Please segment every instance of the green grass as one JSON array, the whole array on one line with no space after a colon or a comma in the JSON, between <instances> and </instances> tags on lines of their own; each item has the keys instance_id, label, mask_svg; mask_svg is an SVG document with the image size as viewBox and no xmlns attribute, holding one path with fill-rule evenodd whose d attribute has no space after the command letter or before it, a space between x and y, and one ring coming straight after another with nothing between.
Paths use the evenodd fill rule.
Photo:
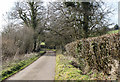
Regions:
<instances>
[{"instance_id":1,"label":"green grass","mask_svg":"<svg viewBox=\"0 0 120 82\"><path fill-rule=\"evenodd\" d=\"M45 50L52 51L56 51L56 49L47 49Z\"/></svg>"},{"instance_id":2,"label":"green grass","mask_svg":"<svg viewBox=\"0 0 120 82\"><path fill-rule=\"evenodd\" d=\"M41 54L45 52L46 51L40 51L39 54Z\"/></svg>"},{"instance_id":3,"label":"green grass","mask_svg":"<svg viewBox=\"0 0 120 82\"><path fill-rule=\"evenodd\" d=\"M42 55L46 52L43 51L40 51L39 54L27 60L25 60L21 61L13 66L8 68L9 69L3 70L2 71L0 74L1 74L0 77L2 76L2 80L1 78L2 81L14 74L23 69L35 61Z\"/></svg>"},{"instance_id":4,"label":"green grass","mask_svg":"<svg viewBox=\"0 0 120 82\"><path fill-rule=\"evenodd\" d=\"M108 34L111 34L118 33L120 30L112 30L114 31L109 31Z\"/></svg>"},{"instance_id":5,"label":"green grass","mask_svg":"<svg viewBox=\"0 0 120 82\"><path fill-rule=\"evenodd\" d=\"M80 74L82 73L82 71L76 68L69 63L69 60L66 59L65 56L61 55L63 54L58 54L60 55L57 55L56 60L56 71L55 80L89 80L89 76L88 75L84 75Z\"/></svg>"},{"instance_id":6,"label":"green grass","mask_svg":"<svg viewBox=\"0 0 120 82\"><path fill-rule=\"evenodd\" d=\"M71 61L67 59L69 58L65 58L67 57L61 54L57 54L56 59L56 68L55 72L56 70L55 79L56 81L55 82L62 80L60 81L64 80L68 80L65 82L68 82L70 80L75 80L79 82L81 82L83 80L101 80L109 78L107 77L109 76L105 75L104 74L102 71L98 72L96 70L96 73L94 69L94 71L92 70L85 74L83 74L84 72L76 68L72 65L70 63Z\"/></svg>"},{"instance_id":7,"label":"green grass","mask_svg":"<svg viewBox=\"0 0 120 82\"><path fill-rule=\"evenodd\" d=\"M41 42L40 46L41 45L45 45L45 42Z\"/></svg>"}]
</instances>

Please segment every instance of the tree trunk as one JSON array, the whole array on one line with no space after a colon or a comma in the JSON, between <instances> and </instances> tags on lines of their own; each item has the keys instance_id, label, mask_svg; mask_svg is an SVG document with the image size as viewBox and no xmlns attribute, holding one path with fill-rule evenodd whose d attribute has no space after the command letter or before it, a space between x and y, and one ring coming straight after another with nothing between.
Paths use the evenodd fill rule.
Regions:
<instances>
[{"instance_id":1,"label":"tree trunk","mask_svg":"<svg viewBox=\"0 0 120 82\"><path fill-rule=\"evenodd\" d=\"M89 26L88 24L89 20L89 15L90 9L89 8L90 2L82 2L82 5L84 12L83 18L84 16L83 21L83 26L84 34L84 38L87 38L88 36L88 32L89 28L88 30Z\"/></svg>"},{"instance_id":2,"label":"tree trunk","mask_svg":"<svg viewBox=\"0 0 120 82\"><path fill-rule=\"evenodd\" d=\"M84 15L84 22L83 26L84 34L84 38L87 38L88 36L88 26L89 28L88 23L88 17L85 13Z\"/></svg>"},{"instance_id":3,"label":"tree trunk","mask_svg":"<svg viewBox=\"0 0 120 82\"><path fill-rule=\"evenodd\" d=\"M118 81L120 81L120 62L119 60L118 72Z\"/></svg>"},{"instance_id":4,"label":"tree trunk","mask_svg":"<svg viewBox=\"0 0 120 82\"><path fill-rule=\"evenodd\" d=\"M34 41L33 52L36 52L36 46L37 40L36 42L36 37L34 37Z\"/></svg>"}]
</instances>

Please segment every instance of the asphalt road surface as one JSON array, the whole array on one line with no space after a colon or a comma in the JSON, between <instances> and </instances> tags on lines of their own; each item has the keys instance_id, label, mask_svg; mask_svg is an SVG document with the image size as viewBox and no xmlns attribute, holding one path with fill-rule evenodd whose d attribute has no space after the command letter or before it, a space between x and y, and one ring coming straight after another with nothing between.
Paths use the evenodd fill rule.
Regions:
<instances>
[{"instance_id":1,"label":"asphalt road surface","mask_svg":"<svg viewBox=\"0 0 120 82\"><path fill-rule=\"evenodd\" d=\"M55 69L56 57L54 52L52 51L47 52L45 55L42 56L37 60L33 63L24 69L12 76L7 79L8 81L13 80L54 80L55 73Z\"/></svg>"}]
</instances>

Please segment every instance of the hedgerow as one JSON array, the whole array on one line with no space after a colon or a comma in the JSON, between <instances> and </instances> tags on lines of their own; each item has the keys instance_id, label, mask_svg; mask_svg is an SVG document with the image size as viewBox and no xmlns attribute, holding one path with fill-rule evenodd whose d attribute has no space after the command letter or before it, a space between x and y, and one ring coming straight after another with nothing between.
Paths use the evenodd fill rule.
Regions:
<instances>
[{"instance_id":1,"label":"hedgerow","mask_svg":"<svg viewBox=\"0 0 120 82\"><path fill-rule=\"evenodd\" d=\"M78 62L82 62L83 66L83 70L86 65L87 63L90 69L96 69L98 71L102 71L106 74L109 74L109 72L111 69L112 68L110 64L113 64L114 62L114 60L120 61L120 34L118 33L116 34L109 34L97 37L95 37L84 39L78 40L74 42L70 43L65 46L67 54L66 52L66 55L70 55L74 57L80 61Z\"/></svg>"}]
</instances>

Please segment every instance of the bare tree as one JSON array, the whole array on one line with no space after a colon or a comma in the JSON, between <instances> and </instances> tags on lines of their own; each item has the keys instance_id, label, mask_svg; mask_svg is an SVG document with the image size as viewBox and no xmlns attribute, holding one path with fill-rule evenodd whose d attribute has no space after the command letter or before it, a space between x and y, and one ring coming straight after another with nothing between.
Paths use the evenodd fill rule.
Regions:
<instances>
[{"instance_id":1,"label":"bare tree","mask_svg":"<svg viewBox=\"0 0 120 82\"><path fill-rule=\"evenodd\" d=\"M43 13L43 9L44 9L42 5L42 2L41 1L37 1L31 0L33 1L23 2L17 2L14 9L11 13L11 17L14 19L20 19L22 22L24 24L28 27L33 29L34 31L34 38L33 36L34 42L34 46L33 51L36 51L37 41L38 36L42 31L42 30L39 25L41 24L41 20L43 19L44 14Z\"/></svg>"},{"instance_id":2,"label":"bare tree","mask_svg":"<svg viewBox=\"0 0 120 82\"><path fill-rule=\"evenodd\" d=\"M2 45L2 54L3 58L2 56L3 61L5 60L6 62L6 59L12 58L16 55L19 56L23 54L30 53L32 51L33 47L33 41L34 43L33 39L33 35L34 33L32 29L28 28L27 28L24 26L20 27L22 26L10 24L8 26L7 25L5 29L4 27L4 31L2 33L2 42L3 40Z\"/></svg>"},{"instance_id":3,"label":"bare tree","mask_svg":"<svg viewBox=\"0 0 120 82\"><path fill-rule=\"evenodd\" d=\"M87 2L50 2L47 7L44 8L41 3L42 2L37 2L33 0L33 1L26 2L22 2L16 3L16 6L13 12L11 12L11 16L15 18L19 19L28 27L32 28L34 31L33 40L34 38L34 46L33 51L36 51L36 47L39 45L40 41L47 41L48 43L48 38L46 38L50 35L52 38L53 43L51 43L52 45L55 41L55 45L61 45L63 46L68 43L82 38L86 38L92 36L99 35L103 33L102 31L108 27L110 25L107 18L108 16L111 12L111 10L107 9L103 9L103 7L101 7L105 4L102 2L95 2L97 1L91 2L93 1ZM57 40L59 42L56 42L56 38Z\"/></svg>"},{"instance_id":4,"label":"bare tree","mask_svg":"<svg viewBox=\"0 0 120 82\"><path fill-rule=\"evenodd\" d=\"M61 41L60 43L64 45L68 43L82 38L86 38L92 36L103 34L103 32L102 31L107 28L108 28L109 25L112 25L108 23L109 19L107 18L112 11L108 9L101 7L105 4L103 2L99 2L93 1L95 2L90 1L92 2L50 2L47 9L48 12L47 17L48 17L46 21L46 30L50 32L53 36L50 37L56 37L58 41ZM53 40L56 41L56 39ZM62 41L61 40L62 38Z\"/></svg>"}]
</instances>

